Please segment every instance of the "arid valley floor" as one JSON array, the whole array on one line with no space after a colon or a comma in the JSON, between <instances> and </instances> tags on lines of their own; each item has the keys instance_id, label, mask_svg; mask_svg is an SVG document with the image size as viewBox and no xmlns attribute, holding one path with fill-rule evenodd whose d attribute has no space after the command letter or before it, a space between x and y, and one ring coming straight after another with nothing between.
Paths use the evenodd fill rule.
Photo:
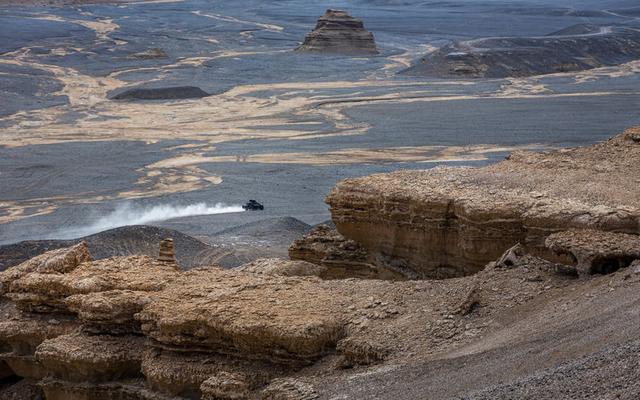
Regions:
<instances>
[{"instance_id":1,"label":"arid valley floor","mask_svg":"<svg viewBox=\"0 0 640 400\"><path fill-rule=\"evenodd\" d=\"M0 247L0 399L337 399L636 399L640 397L640 155L640 10L636 0L424 1L364 0L335 2L163 0L105 2L0 0ZM330 28L342 23L347 25L352 55L321 51L333 38ZM176 261L157 261L159 242L173 237ZM262 211L244 211L241 206L252 198L265 205ZM344 13L326 9L345 9L365 26Z\"/></svg>"}]
</instances>

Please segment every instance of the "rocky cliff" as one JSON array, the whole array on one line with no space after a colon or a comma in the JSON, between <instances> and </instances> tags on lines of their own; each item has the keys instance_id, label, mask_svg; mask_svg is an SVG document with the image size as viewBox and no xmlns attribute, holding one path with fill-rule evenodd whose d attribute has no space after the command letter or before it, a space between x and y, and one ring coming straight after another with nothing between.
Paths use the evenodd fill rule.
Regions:
<instances>
[{"instance_id":1,"label":"rocky cliff","mask_svg":"<svg viewBox=\"0 0 640 400\"><path fill-rule=\"evenodd\" d=\"M345 11L329 9L323 16L318 19L316 26L313 31L307 34L303 43L296 50L298 51L328 53L335 53L355 55L373 55L378 54L373 34L368 31L364 28L363 22L352 17Z\"/></svg>"},{"instance_id":2,"label":"rocky cliff","mask_svg":"<svg viewBox=\"0 0 640 400\"><path fill-rule=\"evenodd\" d=\"M628 315L639 299L640 266L636 262L629 268L601 270L607 277L578 279L556 264L537 258L522 249L513 249L474 276L456 279L406 281L371 279L319 279L329 268L301 261L259 260L233 271L212 267L180 271L164 248L162 255L169 261L159 261L146 256L130 256L92 261L84 242L69 248L54 250L0 273L3 294L0 300L0 399L92 400L277 399L293 400L343 397L354 398L396 398L395 392L382 393L388 385L412 379L400 366L426 362L432 368L441 368L450 358L455 360L455 370L461 370L457 350L473 363L473 353L480 353L484 368L490 368L489 359L501 366L513 359L511 350L507 360L500 360L498 351L483 351L531 340L532 331L539 336L533 343L560 337L574 350L543 358L563 363L576 354L589 354L593 351L577 333L590 337L614 345L639 335L637 323ZM589 262L584 249L594 254L621 256L633 248L632 260L638 258L635 235L593 231L549 237L550 246L558 251L573 254L583 262ZM606 373L602 384L588 393L600 396L615 389L637 397L635 369L610 371L617 377L609 383ZM548 366L533 360L524 367L507 369L511 378ZM622 299L604 313L588 300L597 297ZM364 385L359 382L382 373L400 375ZM483 373L479 385L488 384L494 376ZM589 248L590 234L603 242ZM436 386L441 379L421 379L417 387L431 381ZM448 394L455 395L457 385L446 384ZM630 352L623 352L615 359L623 362ZM576 330L576 324L590 324L583 330ZM410 392L402 398L417 398ZM578 370L576 382L585 372ZM612 332L601 331L611 325ZM585 389L579 386L572 393Z\"/></svg>"},{"instance_id":3,"label":"rocky cliff","mask_svg":"<svg viewBox=\"0 0 640 400\"><path fill-rule=\"evenodd\" d=\"M376 264L394 269L411 278L444 278L470 274L478 271L513 245L520 243L529 251L555 260L555 253L545 246L545 240L552 233L574 228L638 234L640 230L640 163L640 128L634 128L606 142L589 147L540 153L516 152L503 162L483 168L438 168L426 171L401 171L341 181L326 198L338 231L345 237L362 245L373 257Z\"/></svg>"},{"instance_id":4,"label":"rocky cliff","mask_svg":"<svg viewBox=\"0 0 640 400\"><path fill-rule=\"evenodd\" d=\"M344 238L341 234L325 225L320 225L308 234L294 241L289 248L289 259L312 263L323 268L317 275L324 279L341 279L350 278L375 279L396 279L401 280L405 278L402 273L381 265L377 265L367 250L355 241Z\"/></svg>"}]
</instances>

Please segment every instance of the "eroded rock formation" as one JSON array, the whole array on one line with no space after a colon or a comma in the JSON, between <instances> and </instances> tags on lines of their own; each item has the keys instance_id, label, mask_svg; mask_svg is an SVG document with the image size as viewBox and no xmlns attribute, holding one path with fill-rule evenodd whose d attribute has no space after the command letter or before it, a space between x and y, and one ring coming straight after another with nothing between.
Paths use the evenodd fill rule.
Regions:
<instances>
[{"instance_id":1,"label":"eroded rock formation","mask_svg":"<svg viewBox=\"0 0 640 400\"><path fill-rule=\"evenodd\" d=\"M81 263L91 261L92 259L85 241L69 248L56 249L26 261L7 271L0 272L0 294L4 294L12 282L30 273L34 272L42 274L56 274L68 272L78 267Z\"/></svg>"},{"instance_id":2,"label":"eroded rock formation","mask_svg":"<svg viewBox=\"0 0 640 400\"><path fill-rule=\"evenodd\" d=\"M402 73L408 75L454 78L488 78L521 77L554 73L580 71L595 68L623 64L640 58L640 32L633 27L579 25L547 36L537 37L507 37L485 38L451 43L427 55Z\"/></svg>"},{"instance_id":3,"label":"eroded rock formation","mask_svg":"<svg viewBox=\"0 0 640 400\"><path fill-rule=\"evenodd\" d=\"M318 276L324 279L364 278L375 279L403 279L404 275L388 267L376 265L369 253L355 241L345 239L341 234L325 225L320 225L310 233L293 242L289 248L289 257L293 260L303 260L323 267Z\"/></svg>"},{"instance_id":4,"label":"eroded rock formation","mask_svg":"<svg viewBox=\"0 0 640 400\"><path fill-rule=\"evenodd\" d=\"M303 43L295 50L300 51L324 53L334 53L356 55L375 55L379 53L376 46L373 34L366 30L362 22L352 17L345 11L328 9L323 16L318 19L317 24L313 31L307 34Z\"/></svg>"},{"instance_id":5,"label":"eroded rock formation","mask_svg":"<svg viewBox=\"0 0 640 400\"><path fill-rule=\"evenodd\" d=\"M9 389L0 388L0 397L15 392L42 394L46 400L257 399L316 399L325 385L349 374L366 377L368 366L387 363L390 368L470 343L502 325L492 321L513 308L531 303L539 296L559 296L558 304L578 304L587 296L637 285L640 274L624 272L593 283L557 273L555 264L518 251L512 264L505 267L493 262L475 276L448 280L396 281L370 279L319 279L324 267L300 261L260 260L234 271L213 267L182 271L143 255L91 261L82 244L72 248L52 251L4 272L3 276L21 275L7 283L0 305L0 358L5 372L23 379ZM55 265L55 270L43 270L32 265ZM79 256L88 260L77 264Z\"/></svg>"},{"instance_id":6,"label":"eroded rock formation","mask_svg":"<svg viewBox=\"0 0 640 400\"><path fill-rule=\"evenodd\" d=\"M634 128L606 142L589 147L540 153L516 152L503 162L483 168L437 168L426 171L401 171L342 181L332 191L327 198L337 229L343 236L360 244L371 254L378 265L400 271L409 278L444 278L472 274L519 242L530 252L557 260L545 245L545 239L552 233L574 228L621 232L637 235L640 231L640 187L637 180L640 175L640 146L635 138L640 128Z\"/></svg>"}]
</instances>

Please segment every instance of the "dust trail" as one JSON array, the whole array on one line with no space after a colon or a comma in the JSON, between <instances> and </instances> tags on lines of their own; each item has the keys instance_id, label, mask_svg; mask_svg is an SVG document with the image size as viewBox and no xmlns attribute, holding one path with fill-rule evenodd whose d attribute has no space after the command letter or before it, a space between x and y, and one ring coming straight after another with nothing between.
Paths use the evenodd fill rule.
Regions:
<instances>
[{"instance_id":1,"label":"dust trail","mask_svg":"<svg viewBox=\"0 0 640 400\"><path fill-rule=\"evenodd\" d=\"M220 203L213 205L208 205L205 203L198 203L184 206L167 204L148 207L138 207L132 206L129 202L119 206L112 212L99 218L94 222L88 225L83 225L65 229L55 234L55 237L61 239L69 239L81 237L118 227L143 224L162 221L175 218L194 216L209 215L242 212L245 210L239 205L227 205Z\"/></svg>"}]
</instances>

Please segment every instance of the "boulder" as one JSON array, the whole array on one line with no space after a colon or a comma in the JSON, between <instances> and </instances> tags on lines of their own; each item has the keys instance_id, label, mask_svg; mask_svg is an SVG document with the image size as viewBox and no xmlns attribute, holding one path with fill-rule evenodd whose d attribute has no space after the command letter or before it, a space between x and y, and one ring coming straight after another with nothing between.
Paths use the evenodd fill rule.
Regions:
<instances>
[{"instance_id":1,"label":"boulder","mask_svg":"<svg viewBox=\"0 0 640 400\"><path fill-rule=\"evenodd\" d=\"M276 379L269 384L262 392L261 400L315 400L319 397L315 389L311 384L292 378L285 378L281 379Z\"/></svg>"},{"instance_id":2,"label":"boulder","mask_svg":"<svg viewBox=\"0 0 640 400\"><path fill-rule=\"evenodd\" d=\"M388 354L388 350L380 346L365 340L360 340L352 337L350 338L346 338L340 341L337 346L337 350L344 358L342 365L344 367L352 367L358 365L369 365L378 363L384 360Z\"/></svg>"}]
</instances>

